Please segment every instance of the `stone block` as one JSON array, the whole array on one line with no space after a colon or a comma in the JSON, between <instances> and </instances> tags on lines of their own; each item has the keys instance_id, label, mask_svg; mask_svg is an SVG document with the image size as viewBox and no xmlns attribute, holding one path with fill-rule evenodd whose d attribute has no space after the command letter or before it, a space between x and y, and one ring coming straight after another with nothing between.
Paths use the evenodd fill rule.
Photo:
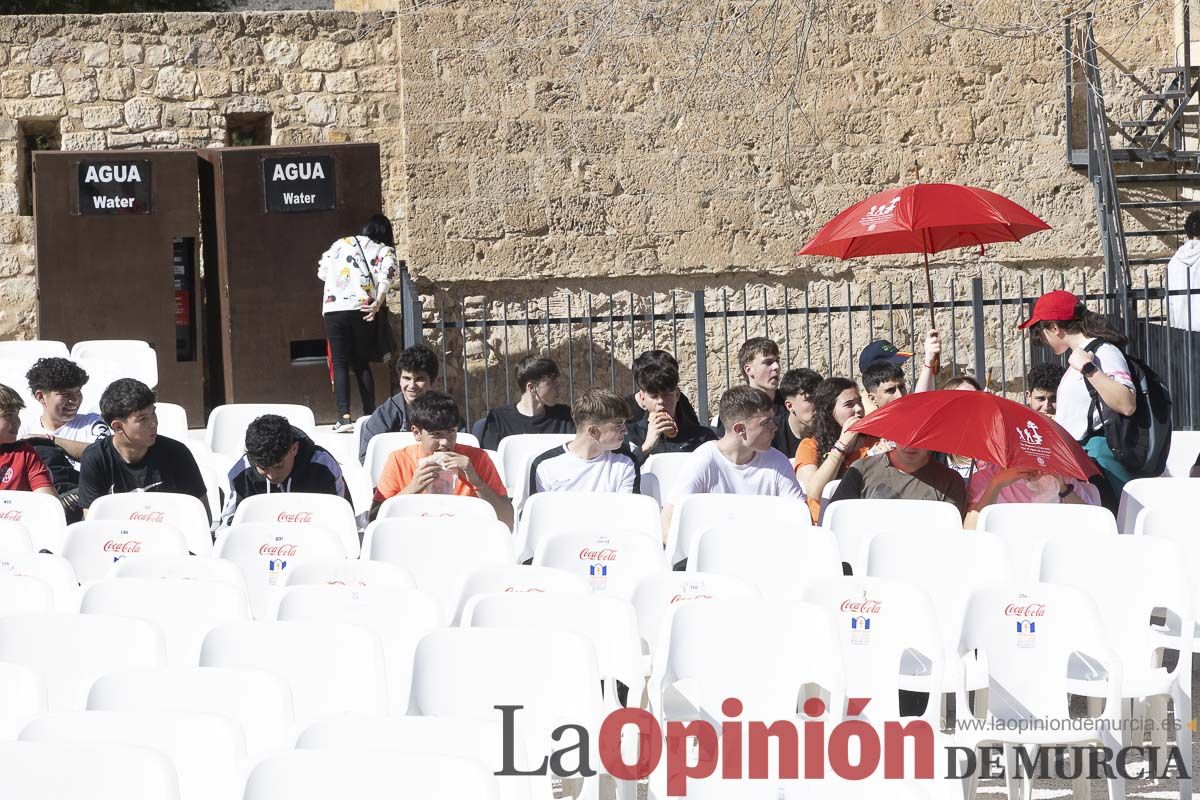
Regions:
<instances>
[{"instance_id":1,"label":"stone block","mask_svg":"<svg viewBox=\"0 0 1200 800\"><path fill-rule=\"evenodd\" d=\"M461 116L465 108L465 102L461 88L448 82L432 81L406 81L404 87L404 111L406 119L419 120L439 120L454 119Z\"/></svg>"},{"instance_id":2,"label":"stone block","mask_svg":"<svg viewBox=\"0 0 1200 800\"><path fill-rule=\"evenodd\" d=\"M35 38L29 48L28 57L29 63L40 66L52 67L78 61L80 57L80 51L79 47L63 38L53 37Z\"/></svg>"},{"instance_id":3,"label":"stone block","mask_svg":"<svg viewBox=\"0 0 1200 800\"><path fill-rule=\"evenodd\" d=\"M19 198L16 186L11 184L0 184L0 214L7 214L16 215L19 210Z\"/></svg>"},{"instance_id":4,"label":"stone block","mask_svg":"<svg viewBox=\"0 0 1200 800\"><path fill-rule=\"evenodd\" d=\"M475 194L480 197L505 198L526 198L533 195L534 187L531 169L527 161L515 157L478 161L473 168Z\"/></svg>"},{"instance_id":5,"label":"stone block","mask_svg":"<svg viewBox=\"0 0 1200 800\"><path fill-rule=\"evenodd\" d=\"M395 67L376 67L359 69L358 75L362 91L369 92L380 92L393 93L398 91L398 86Z\"/></svg>"},{"instance_id":6,"label":"stone block","mask_svg":"<svg viewBox=\"0 0 1200 800\"><path fill-rule=\"evenodd\" d=\"M359 87L357 73L352 69L342 69L323 76L326 91L337 93L350 93L357 92ZM309 75L313 75L319 78L322 77L321 73L303 73Z\"/></svg>"},{"instance_id":7,"label":"stone block","mask_svg":"<svg viewBox=\"0 0 1200 800\"><path fill-rule=\"evenodd\" d=\"M243 91L259 94L267 94L281 89L282 83L279 73L272 68L260 66L244 67L241 75Z\"/></svg>"},{"instance_id":8,"label":"stone block","mask_svg":"<svg viewBox=\"0 0 1200 800\"><path fill-rule=\"evenodd\" d=\"M90 132L67 133L62 134L62 149L70 151L97 151L107 149L108 145L106 134L101 131L88 131Z\"/></svg>"},{"instance_id":9,"label":"stone block","mask_svg":"<svg viewBox=\"0 0 1200 800\"><path fill-rule=\"evenodd\" d=\"M294 41L282 36L270 35L263 41L262 48L265 59L270 63L280 67L290 68L296 65L300 58L300 49Z\"/></svg>"},{"instance_id":10,"label":"stone block","mask_svg":"<svg viewBox=\"0 0 1200 800\"><path fill-rule=\"evenodd\" d=\"M126 66L121 68L102 69L97 72L97 83L101 99L123 101L132 97L135 89L134 71Z\"/></svg>"},{"instance_id":11,"label":"stone block","mask_svg":"<svg viewBox=\"0 0 1200 800\"><path fill-rule=\"evenodd\" d=\"M17 121L13 118L0 116L0 142L7 142L16 140L18 132L18 128Z\"/></svg>"},{"instance_id":12,"label":"stone block","mask_svg":"<svg viewBox=\"0 0 1200 800\"><path fill-rule=\"evenodd\" d=\"M144 49L142 45L138 44L125 44L121 46L121 61L128 65L137 65L143 63L144 59Z\"/></svg>"},{"instance_id":13,"label":"stone block","mask_svg":"<svg viewBox=\"0 0 1200 800\"><path fill-rule=\"evenodd\" d=\"M468 166L463 162L437 161L407 161L406 166L406 185L410 199L431 200L466 197L470 195L471 189Z\"/></svg>"},{"instance_id":14,"label":"stone block","mask_svg":"<svg viewBox=\"0 0 1200 800\"><path fill-rule=\"evenodd\" d=\"M569 233L586 236L603 234L608 230L607 213L607 202L599 198L578 196L554 198L548 203L548 211L550 230L555 233Z\"/></svg>"},{"instance_id":15,"label":"stone block","mask_svg":"<svg viewBox=\"0 0 1200 800\"><path fill-rule=\"evenodd\" d=\"M320 92L327 78L332 78L338 73L331 73L327 76L318 72L289 72L282 75L282 85L285 91L294 94Z\"/></svg>"},{"instance_id":16,"label":"stone block","mask_svg":"<svg viewBox=\"0 0 1200 800\"><path fill-rule=\"evenodd\" d=\"M91 67L103 67L108 66L111 60L111 48L107 43L101 42L88 43L83 47L82 56L83 63Z\"/></svg>"},{"instance_id":17,"label":"stone block","mask_svg":"<svg viewBox=\"0 0 1200 800\"><path fill-rule=\"evenodd\" d=\"M44 98L17 100L11 100L6 103L6 112L16 118L51 119L64 117L67 113L66 105L62 96L52 98Z\"/></svg>"},{"instance_id":18,"label":"stone block","mask_svg":"<svg viewBox=\"0 0 1200 800\"><path fill-rule=\"evenodd\" d=\"M318 40L308 45L301 56L300 63L302 68L324 72L328 72L338 69L341 64L340 48L334 43L326 40Z\"/></svg>"},{"instance_id":19,"label":"stone block","mask_svg":"<svg viewBox=\"0 0 1200 800\"><path fill-rule=\"evenodd\" d=\"M264 56L262 49L257 41L247 38L238 38L225 50L225 55L231 65L238 66L247 66L262 63Z\"/></svg>"},{"instance_id":20,"label":"stone block","mask_svg":"<svg viewBox=\"0 0 1200 800\"><path fill-rule=\"evenodd\" d=\"M124 104L125 118L130 131L137 132L158 128L162 117L163 105L160 101L150 98L134 98Z\"/></svg>"},{"instance_id":21,"label":"stone block","mask_svg":"<svg viewBox=\"0 0 1200 800\"><path fill-rule=\"evenodd\" d=\"M502 204L477 201L468 201L461 203L445 203L440 209L445 218L446 237L453 239L498 239L504 236Z\"/></svg>"},{"instance_id":22,"label":"stone block","mask_svg":"<svg viewBox=\"0 0 1200 800\"><path fill-rule=\"evenodd\" d=\"M197 80L196 73L190 70L169 65L158 72L154 89L154 95L160 99L171 100L190 100L197 96Z\"/></svg>"},{"instance_id":23,"label":"stone block","mask_svg":"<svg viewBox=\"0 0 1200 800\"><path fill-rule=\"evenodd\" d=\"M217 67L223 64L225 57L220 47L210 40L195 40L188 45L183 56L182 62L192 67Z\"/></svg>"},{"instance_id":24,"label":"stone block","mask_svg":"<svg viewBox=\"0 0 1200 800\"><path fill-rule=\"evenodd\" d=\"M106 129L121 125L124 121L121 108L109 105L87 106L82 111L83 127L90 129Z\"/></svg>"},{"instance_id":25,"label":"stone block","mask_svg":"<svg viewBox=\"0 0 1200 800\"><path fill-rule=\"evenodd\" d=\"M367 66L377 63L377 55L373 43L369 41L355 41L342 48L342 60L343 66L353 68Z\"/></svg>"},{"instance_id":26,"label":"stone block","mask_svg":"<svg viewBox=\"0 0 1200 800\"><path fill-rule=\"evenodd\" d=\"M28 97L30 93L30 74L20 70L10 70L0 74L0 95L6 98L17 99Z\"/></svg>"},{"instance_id":27,"label":"stone block","mask_svg":"<svg viewBox=\"0 0 1200 800\"><path fill-rule=\"evenodd\" d=\"M3 66L7 64L9 59L9 52L7 48L0 44L0 66Z\"/></svg>"},{"instance_id":28,"label":"stone block","mask_svg":"<svg viewBox=\"0 0 1200 800\"><path fill-rule=\"evenodd\" d=\"M155 67L161 67L175 62L176 55L169 46L161 44L155 44L146 47L145 59L148 66Z\"/></svg>"},{"instance_id":29,"label":"stone block","mask_svg":"<svg viewBox=\"0 0 1200 800\"><path fill-rule=\"evenodd\" d=\"M305 104L305 116L309 123L317 125L325 125L333 123L337 117L337 103L332 98L320 97L315 97L308 100Z\"/></svg>"},{"instance_id":30,"label":"stone block","mask_svg":"<svg viewBox=\"0 0 1200 800\"><path fill-rule=\"evenodd\" d=\"M257 96L247 95L232 97L225 105L225 113L270 113L273 107L268 99Z\"/></svg>"},{"instance_id":31,"label":"stone block","mask_svg":"<svg viewBox=\"0 0 1200 800\"><path fill-rule=\"evenodd\" d=\"M574 82L562 80L547 80L543 79L535 81L533 88L533 101L534 109L541 112L567 113L579 110L581 106L579 88Z\"/></svg>"},{"instance_id":32,"label":"stone block","mask_svg":"<svg viewBox=\"0 0 1200 800\"><path fill-rule=\"evenodd\" d=\"M228 96L231 91L230 79L224 72L213 70L207 70L198 72L197 76L200 93L205 97L215 98Z\"/></svg>"},{"instance_id":33,"label":"stone block","mask_svg":"<svg viewBox=\"0 0 1200 800\"><path fill-rule=\"evenodd\" d=\"M549 233L549 225L545 206L541 204L513 202L505 204L503 208L503 224L506 234L513 234L525 236L544 236Z\"/></svg>"},{"instance_id":34,"label":"stone block","mask_svg":"<svg viewBox=\"0 0 1200 800\"><path fill-rule=\"evenodd\" d=\"M501 133L504 151L508 154L541 152L546 150L546 132L545 123L539 120L513 120L504 124Z\"/></svg>"}]
</instances>

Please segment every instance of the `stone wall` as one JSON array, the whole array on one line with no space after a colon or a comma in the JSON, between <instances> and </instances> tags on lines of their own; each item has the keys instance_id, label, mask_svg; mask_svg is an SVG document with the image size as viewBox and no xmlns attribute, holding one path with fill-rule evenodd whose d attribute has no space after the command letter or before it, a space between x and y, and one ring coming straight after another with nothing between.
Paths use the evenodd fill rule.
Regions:
<instances>
[{"instance_id":1,"label":"stone wall","mask_svg":"<svg viewBox=\"0 0 1200 800\"><path fill-rule=\"evenodd\" d=\"M32 217L19 215L20 123L31 120L59 120L63 150L92 150L134 148L200 148L226 144L226 114L270 113L273 144L377 140L384 162L384 197L388 214L401 215L402 158L396 49L393 20L379 13L356 14L332 11L311 13L0 17L0 268L0 338L36 335L36 308Z\"/></svg>"},{"instance_id":2,"label":"stone wall","mask_svg":"<svg viewBox=\"0 0 1200 800\"><path fill-rule=\"evenodd\" d=\"M416 0L335 0L341 11L255 14L0 18L0 337L32 335L35 310L31 219L17 215L18 123L24 119L60 119L64 149L223 145L226 113L270 112L275 143L370 140L381 143L386 207L426 302L428 321L472 296L492 304L561 292L740 291L745 284L770 284L773 304L784 287L817 295L853 280L855 296L902 293L916 260L906 257L849 262L794 257L800 245L841 208L878 190L916 179L981 185L1011 197L1047 220L1054 229L1017 243L935 257L934 291L941 299L981 275L993 286L1094 279L1100 259L1091 191L1085 177L1064 162L1061 34L1055 14L1034 15L1024 4L991 0L947 4L817 0L811 3L620 3L615 0ZM1104 0L1097 7L1109 76L1129 70L1147 82L1174 57L1173 2ZM853 331L838 321L820 335L833 340L833 368L851 361L853 348L888 327ZM1134 83L1106 85L1116 113L1133 113ZM470 356L499 355L500 341L446 341ZM565 329L537 346L562 355L569 341ZM989 318L989 334L1015 346L1014 332ZM709 354L710 387L723 384L721 359ZM1146 238L1140 247L1162 252L1171 242ZM461 386L462 358L451 373Z\"/></svg>"}]
</instances>

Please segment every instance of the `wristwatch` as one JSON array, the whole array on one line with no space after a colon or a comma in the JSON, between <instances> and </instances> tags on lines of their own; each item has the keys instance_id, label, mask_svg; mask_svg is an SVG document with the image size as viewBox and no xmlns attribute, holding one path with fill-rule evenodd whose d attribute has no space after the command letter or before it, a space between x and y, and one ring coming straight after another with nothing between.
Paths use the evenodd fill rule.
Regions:
<instances>
[{"instance_id":1,"label":"wristwatch","mask_svg":"<svg viewBox=\"0 0 1200 800\"><path fill-rule=\"evenodd\" d=\"M1085 377L1089 377L1099 369L1094 362L1089 362L1080 369L1081 374Z\"/></svg>"}]
</instances>

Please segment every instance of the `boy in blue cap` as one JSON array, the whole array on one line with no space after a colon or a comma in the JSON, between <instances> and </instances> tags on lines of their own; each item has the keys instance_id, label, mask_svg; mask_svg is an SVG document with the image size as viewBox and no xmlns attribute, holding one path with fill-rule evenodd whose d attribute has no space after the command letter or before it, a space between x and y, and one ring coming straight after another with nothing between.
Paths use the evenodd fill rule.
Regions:
<instances>
[{"instance_id":1,"label":"boy in blue cap","mask_svg":"<svg viewBox=\"0 0 1200 800\"><path fill-rule=\"evenodd\" d=\"M912 356L912 352L899 350L894 344L886 340L876 340L871 342L860 352L859 367L866 395L863 399L868 412L881 407L907 393L902 365ZM931 329L927 334L923 347L924 362L914 388L917 393L934 389L937 371L936 364L941 348L937 330Z\"/></svg>"}]
</instances>

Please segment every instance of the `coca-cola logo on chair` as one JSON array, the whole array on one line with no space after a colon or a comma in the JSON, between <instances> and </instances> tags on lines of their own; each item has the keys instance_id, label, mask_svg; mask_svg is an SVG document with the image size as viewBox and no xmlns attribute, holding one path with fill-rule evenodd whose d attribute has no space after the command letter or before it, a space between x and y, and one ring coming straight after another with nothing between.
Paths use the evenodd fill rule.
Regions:
<instances>
[{"instance_id":1,"label":"coca-cola logo on chair","mask_svg":"<svg viewBox=\"0 0 1200 800\"><path fill-rule=\"evenodd\" d=\"M258 551L260 555L279 557L289 557L297 555L297 545L285 543L283 544L263 544Z\"/></svg>"},{"instance_id":2,"label":"coca-cola logo on chair","mask_svg":"<svg viewBox=\"0 0 1200 800\"><path fill-rule=\"evenodd\" d=\"M103 544L103 552L128 554L141 552L142 542L137 540L131 540L117 541L109 539Z\"/></svg>"},{"instance_id":3,"label":"coca-cola logo on chair","mask_svg":"<svg viewBox=\"0 0 1200 800\"><path fill-rule=\"evenodd\" d=\"M165 523L165 514L160 511L133 511L128 518L132 521L142 521L154 523Z\"/></svg>"},{"instance_id":4,"label":"coca-cola logo on chair","mask_svg":"<svg viewBox=\"0 0 1200 800\"><path fill-rule=\"evenodd\" d=\"M304 511L292 512L288 512L284 511L279 513L277 517L277 522L286 523L303 523L305 524L312 523L312 516L311 512Z\"/></svg>"}]
</instances>

